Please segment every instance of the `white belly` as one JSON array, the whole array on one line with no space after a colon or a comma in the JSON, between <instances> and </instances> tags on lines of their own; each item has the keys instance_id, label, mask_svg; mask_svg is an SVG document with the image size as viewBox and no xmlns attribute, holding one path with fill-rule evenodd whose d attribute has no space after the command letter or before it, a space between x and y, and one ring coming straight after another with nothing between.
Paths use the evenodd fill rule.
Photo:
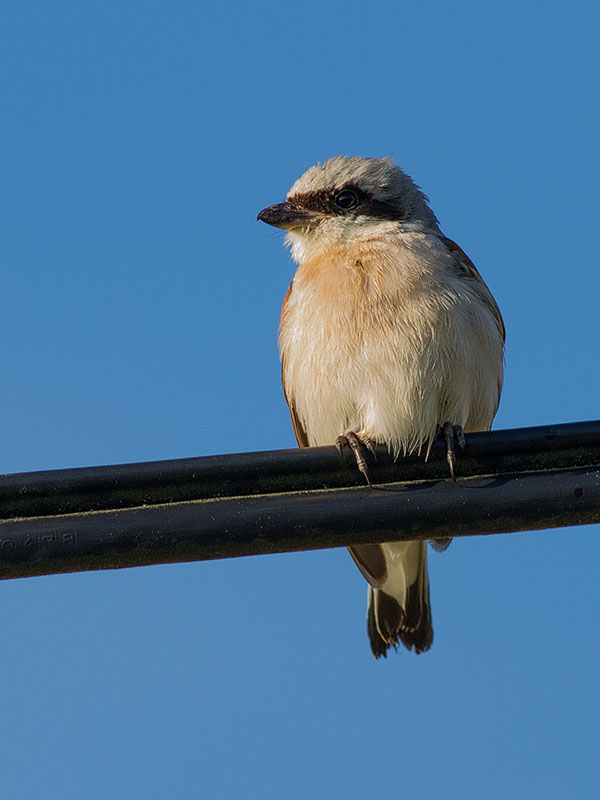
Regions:
<instances>
[{"instance_id":1,"label":"white belly","mask_svg":"<svg viewBox=\"0 0 600 800\"><path fill-rule=\"evenodd\" d=\"M282 320L280 347L284 365L284 383L287 394L308 437L309 445L333 444L337 436L352 431L389 446L395 452L411 452L433 441L438 427L449 421L468 430L489 429L497 406L502 370L502 341L490 311L459 283L422 287L403 298L397 291L390 297L369 290L355 291L356 276L348 276L353 280L328 281L326 292L303 280L300 267Z\"/></svg>"}]
</instances>

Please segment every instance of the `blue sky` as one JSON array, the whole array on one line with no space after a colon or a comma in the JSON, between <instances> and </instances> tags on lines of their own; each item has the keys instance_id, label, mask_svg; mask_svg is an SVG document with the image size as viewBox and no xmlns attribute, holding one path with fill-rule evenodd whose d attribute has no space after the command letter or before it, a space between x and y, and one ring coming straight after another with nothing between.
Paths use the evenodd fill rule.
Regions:
<instances>
[{"instance_id":1,"label":"blue sky","mask_svg":"<svg viewBox=\"0 0 600 800\"><path fill-rule=\"evenodd\" d=\"M1 7L0 50L3 77L1 365L2 473L291 447L295 443L281 391L276 335L280 305L293 269L278 232L254 221L260 208L283 199L291 183L311 164L335 154L392 155L426 191L447 235L458 241L478 266L501 305L508 331L506 384L495 427L512 427L598 418L598 216L598 4L356 2L251 3L139 2L7 2ZM365 638L365 583L344 550L8 581L0 584L2 619L0 766L4 796L14 798L300 798L365 797L557 798L594 795L599 791L597 528L456 540L447 553L429 558L436 644L420 658L404 652L375 663Z\"/></svg>"}]
</instances>

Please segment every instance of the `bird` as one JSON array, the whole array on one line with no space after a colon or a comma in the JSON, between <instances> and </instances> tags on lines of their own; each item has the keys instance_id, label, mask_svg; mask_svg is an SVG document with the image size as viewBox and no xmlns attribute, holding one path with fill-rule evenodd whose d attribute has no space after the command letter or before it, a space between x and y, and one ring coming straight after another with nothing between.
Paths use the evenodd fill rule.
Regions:
<instances>
[{"instance_id":1,"label":"bird","mask_svg":"<svg viewBox=\"0 0 600 800\"><path fill-rule=\"evenodd\" d=\"M263 208L256 219L286 231L285 241L297 266L282 306L279 335L283 388L298 446L349 446L369 483L368 465L377 444L384 444L395 457L429 451L437 437L445 439L451 478L455 479L456 445L465 446L464 432L489 430L498 407L503 381L505 327L498 305L469 256L443 233L426 195L392 159L339 155L310 167L291 187L284 202ZM347 548L367 583L367 631L373 656L377 659L401 644L419 654L430 649L433 639L426 541L357 545ZM433 549L446 550L451 538L431 541Z\"/></svg>"}]
</instances>

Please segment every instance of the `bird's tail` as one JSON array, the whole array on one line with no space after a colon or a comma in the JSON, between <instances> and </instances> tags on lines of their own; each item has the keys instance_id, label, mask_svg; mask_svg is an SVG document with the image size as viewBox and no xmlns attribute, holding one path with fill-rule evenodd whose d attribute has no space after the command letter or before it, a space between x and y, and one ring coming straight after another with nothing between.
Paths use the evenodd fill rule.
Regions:
<instances>
[{"instance_id":1,"label":"bird's tail","mask_svg":"<svg viewBox=\"0 0 600 800\"><path fill-rule=\"evenodd\" d=\"M359 546L349 549L358 567L369 582L368 592L367 629L374 657L386 656L389 646L396 646L400 641L408 649L420 653L429 649L433 641L433 632L430 607L426 541Z\"/></svg>"}]
</instances>

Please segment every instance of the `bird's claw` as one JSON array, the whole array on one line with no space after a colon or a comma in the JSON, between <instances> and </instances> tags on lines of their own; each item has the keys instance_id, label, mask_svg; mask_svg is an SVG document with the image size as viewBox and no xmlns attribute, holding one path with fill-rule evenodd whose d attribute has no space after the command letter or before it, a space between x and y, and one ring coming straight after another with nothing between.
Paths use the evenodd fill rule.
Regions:
<instances>
[{"instance_id":1,"label":"bird's claw","mask_svg":"<svg viewBox=\"0 0 600 800\"><path fill-rule=\"evenodd\" d=\"M452 479L456 484L455 470L456 460L455 439L461 449L465 448L465 435L462 427L458 425L454 425L450 422L446 422L440 429L446 443L446 456Z\"/></svg>"},{"instance_id":2,"label":"bird's claw","mask_svg":"<svg viewBox=\"0 0 600 800\"><path fill-rule=\"evenodd\" d=\"M347 434L339 436L336 440L336 447L340 455L343 459L343 450L345 446L349 446L355 457L357 466L364 476L369 486L371 485L367 462L365 456L365 449L371 453L376 461L376 454L375 443L368 437L359 438L357 434L353 432L348 432Z\"/></svg>"}]
</instances>

